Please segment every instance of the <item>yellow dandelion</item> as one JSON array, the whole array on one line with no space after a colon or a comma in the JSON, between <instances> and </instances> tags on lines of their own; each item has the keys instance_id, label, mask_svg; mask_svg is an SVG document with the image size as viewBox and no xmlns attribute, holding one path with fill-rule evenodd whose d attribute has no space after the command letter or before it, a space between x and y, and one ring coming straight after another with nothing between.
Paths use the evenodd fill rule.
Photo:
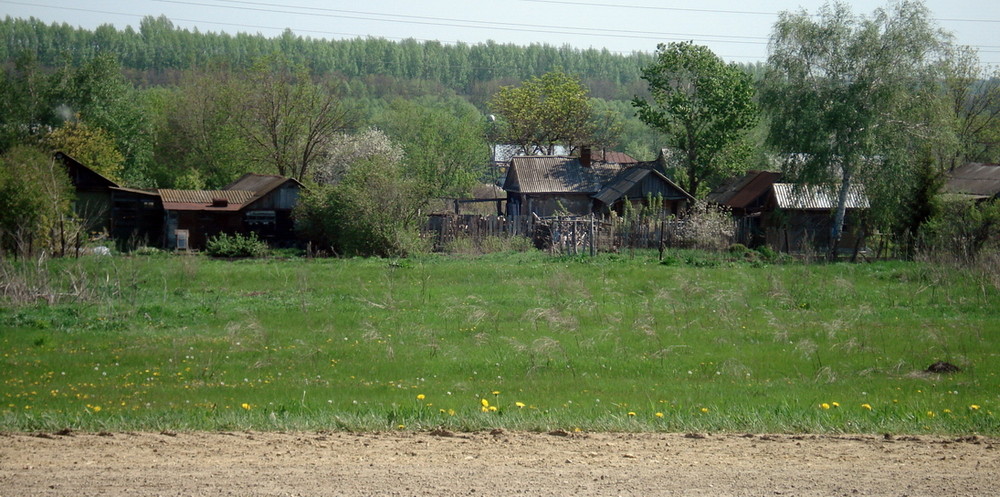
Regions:
<instances>
[{"instance_id":1,"label":"yellow dandelion","mask_svg":"<svg viewBox=\"0 0 1000 497\"><path fill-rule=\"evenodd\" d=\"M251 405L248 403L242 403L241 406L244 410L249 410L251 409Z\"/></svg>"},{"instance_id":2,"label":"yellow dandelion","mask_svg":"<svg viewBox=\"0 0 1000 497\"><path fill-rule=\"evenodd\" d=\"M447 413L448 413L449 416L454 416L456 413L457 412L453 409L448 409Z\"/></svg>"},{"instance_id":3,"label":"yellow dandelion","mask_svg":"<svg viewBox=\"0 0 1000 497\"><path fill-rule=\"evenodd\" d=\"M515 406L519 408L523 408L527 405L522 402L515 402Z\"/></svg>"},{"instance_id":4,"label":"yellow dandelion","mask_svg":"<svg viewBox=\"0 0 1000 497\"><path fill-rule=\"evenodd\" d=\"M637 414L636 413L631 411L630 410L627 414L628 416L633 417Z\"/></svg>"},{"instance_id":5,"label":"yellow dandelion","mask_svg":"<svg viewBox=\"0 0 1000 497\"><path fill-rule=\"evenodd\" d=\"M976 411L980 409L980 406L975 404L973 404L969 406L970 411L971 410Z\"/></svg>"},{"instance_id":6,"label":"yellow dandelion","mask_svg":"<svg viewBox=\"0 0 1000 497\"><path fill-rule=\"evenodd\" d=\"M488 408L490 404L489 403L487 399L481 399L481 404L484 408Z\"/></svg>"},{"instance_id":7,"label":"yellow dandelion","mask_svg":"<svg viewBox=\"0 0 1000 497\"><path fill-rule=\"evenodd\" d=\"M419 394L416 396L417 400L424 400L426 398L424 394Z\"/></svg>"},{"instance_id":8,"label":"yellow dandelion","mask_svg":"<svg viewBox=\"0 0 1000 497\"><path fill-rule=\"evenodd\" d=\"M933 411L927 411L927 416L932 418L936 416L936 413Z\"/></svg>"},{"instance_id":9,"label":"yellow dandelion","mask_svg":"<svg viewBox=\"0 0 1000 497\"><path fill-rule=\"evenodd\" d=\"M100 412L102 408L99 406L96 405L92 407L92 410L95 412Z\"/></svg>"},{"instance_id":10,"label":"yellow dandelion","mask_svg":"<svg viewBox=\"0 0 1000 497\"><path fill-rule=\"evenodd\" d=\"M492 395L496 396L500 394L500 391L498 391L494 390L493 392L492 390Z\"/></svg>"},{"instance_id":11,"label":"yellow dandelion","mask_svg":"<svg viewBox=\"0 0 1000 497\"><path fill-rule=\"evenodd\" d=\"M948 414L950 414L952 411L949 409L945 409L944 408L943 413Z\"/></svg>"},{"instance_id":12,"label":"yellow dandelion","mask_svg":"<svg viewBox=\"0 0 1000 497\"><path fill-rule=\"evenodd\" d=\"M399 429L401 429L399 430L405 429L405 425L404 424L400 424L396 427Z\"/></svg>"},{"instance_id":13,"label":"yellow dandelion","mask_svg":"<svg viewBox=\"0 0 1000 497\"><path fill-rule=\"evenodd\" d=\"M485 406L481 407L481 412L485 412L483 413L489 412L489 408Z\"/></svg>"},{"instance_id":14,"label":"yellow dandelion","mask_svg":"<svg viewBox=\"0 0 1000 497\"><path fill-rule=\"evenodd\" d=\"M820 406L822 409L826 410L830 409L831 406L827 403L824 403L820 404Z\"/></svg>"},{"instance_id":15,"label":"yellow dandelion","mask_svg":"<svg viewBox=\"0 0 1000 497\"><path fill-rule=\"evenodd\" d=\"M700 409L701 412L706 414L709 413L710 410L706 407L704 407Z\"/></svg>"},{"instance_id":16,"label":"yellow dandelion","mask_svg":"<svg viewBox=\"0 0 1000 497\"><path fill-rule=\"evenodd\" d=\"M866 403L862 404L861 403L861 407L865 409L870 411L872 410L872 406L870 404Z\"/></svg>"},{"instance_id":17,"label":"yellow dandelion","mask_svg":"<svg viewBox=\"0 0 1000 497\"><path fill-rule=\"evenodd\" d=\"M491 412L496 412L498 410L497 406L489 406L488 410Z\"/></svg>"},{"instance_id":18,"label":"yellow dandelion","mask_svg":"<svg viewBox=\"0 0 1000 497\"><path fill-rule=\"evenodd\" d=\"M831 406L835 408L839 408L840 406L841 405L837 402L833 402L832 401Z\"/></svg>"},{"instance_id":19,"label":"yellow dandelion","mask_svg":"<svg viewBox=\"0 0 1000 497\"><path fill-rule=\"evenodd\" d=\"M658 418L663 418L664 416L665 415L661 412L656 412L655 415Z\"/></svg>"}]
</instances>

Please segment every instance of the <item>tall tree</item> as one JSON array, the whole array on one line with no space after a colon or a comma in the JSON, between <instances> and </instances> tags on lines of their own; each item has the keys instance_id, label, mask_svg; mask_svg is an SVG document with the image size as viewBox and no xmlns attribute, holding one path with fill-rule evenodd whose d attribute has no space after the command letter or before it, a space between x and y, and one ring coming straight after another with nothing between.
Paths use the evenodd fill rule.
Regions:
<instances>
[{"instance_id":1,"label":"tall tree","mask_svg":"<svg viewBox=\"0 0 1000 497\"><path fill-rule=\"evenodd\" d=\"M301 180L308 177L310 167L321 158L331 139L351 126L354 121L353 113L338 100L331 89L315 84L305 69L299 66L292 66L280 59L270 58L258 62L248 76L243 113L238 122L253 151L252 159L280 175Z\"/></svg>"},{"instance_id":2,"label":"tall tree","mask_svg":"<svg viewBox=\"0 0 1000 497\"><path fill-rule=\"evenodd\" d=\"M732 64L727 64L706 47L687 42L678 42L658 46L656 61L642 69L642 78L648 82L652 102L637 96L633 101L639 117L648 125L664 133L671 147L681 152L684 176L681 180L682 187L694 195L699 195L704 182L727 176L725 166L729 163L721 158L728 148L738 143L743 134L757 122L758 110L754 100L754 89L749 74Z\"/></svg>"},{"instance_id":3,"label":"tall tree","mask_svg":"<svg viewBox=\"0 0 1000 497\"><path fill-rule=\"evenodd\" d=\"M792 177L804 183L830 185L837 198L828 256L833 258L842 233L849 190L859 182L864 184L873 203L887 204L891 196L881 196L876 192L889 192L882 186L892 182L899 183L913 171L912 138L935 132L931 127L923 126L913 111L926 97L931 85L931 70L946 38L931 22L928 9L921 2L906 0L867 16L855 15L845 3L826 4L815 17L804 11L782 13L774 27L770 42L769 73L765 79L762 99L770 118L769 143L791 160L785 160L785 170Z\"/></svg>"},{"instance_id":4,"label":"tall tree","mask_svg":"<svg viewBox=\"0 0 1000 497\"><path fill-rule=\"evenodd\" d=\"M394 99L375 118L375 123L403 149L405 157L406 172L421 183L429 197L450 197L459 196L470 191L483 172L483 166L488 163L490 150L485 140L485 118L474 106L459 98L447 99L420 98L411 100Z\"/></svg>"},{"instance_id":5,"label":"tall tree","mask_svg":"<svg viewBox=\"0 0 1000 497\"><path fill-rule=\"evenodd\" d=\"M540 153L552 155L557 145L561 145L571 150L590 141L594 128L591 108L586 89L576 77L557 71L527 80L518 87L508 86L503 87L490 99L489 108L502 119L501 140L519 147L522 154L529 155Z\"/></svg>"}]
</instances>

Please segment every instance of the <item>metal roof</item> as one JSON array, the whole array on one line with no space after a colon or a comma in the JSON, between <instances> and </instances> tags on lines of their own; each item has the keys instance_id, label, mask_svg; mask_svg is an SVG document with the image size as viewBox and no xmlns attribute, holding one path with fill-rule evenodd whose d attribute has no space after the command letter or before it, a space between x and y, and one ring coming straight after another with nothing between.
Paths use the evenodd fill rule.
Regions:
<instances>
[{"instance_id":1,"label":"metal roof","mask_svg":"<svg viewBox=\"0 0 1000 497\"><path fill-rule=\"evenodd\" d=\"M157 192L160 196L165 210L199 210L222 211L236 211L255 197L256 192L245 190L188 190L158 189ZM212 202L217 199L224 199L227 205L223 207L213 207Z\"/></svg>"},{"instance_id":2,"label":"metal roof","mask_svg":"<svg viewBox=\"0 0 1000 497\"><path fill-rule=\"evenodd\" d=\"M1000 194L1000 164L968 163L955 169L948 175L948 179L943 190L948 193L991 197Z\"/></svg>"},{"instance_id":3,"label":"metal roof","mask_svg":"<svg viewBox=\"0 0 1000 497\"><path fill-rule=\"evenodd\" d=\"M518 156L511 159L511 164L503 187L506 191L522 193L581 193L592 194L598 192L602 186L624 168L620 163L592 162L589 167L584 167L577 158L561 156Z\"/></svg>"},{"instance_id":4,"label":"metal roof","mask_svg":"<svg viewBox=\"0 0 1000 497\"><path fill-rule=\"evenodd\" d=\"M833 188L825 188L813 185L798 185L787 183L774 183L772 187L778 207L783 209L806 210L829 210L835 208L837 204L837 194ZM852 185L848 192L846 207L850 209L865 209L871 207L862 185Z\"/></svg>"},{"instance_id":5,"label":"metal roof","mask_svg":"<svg viewBox=\"0 0 1000 497\"><path fill-rule=\"evenodd\" d=\"M780 179L782 173L769 171L750 171L743 176L732 180L718 187L707 196L708 201L738 209L745 209L771 190L771 185Z\"/></svg>"}]
</instances>

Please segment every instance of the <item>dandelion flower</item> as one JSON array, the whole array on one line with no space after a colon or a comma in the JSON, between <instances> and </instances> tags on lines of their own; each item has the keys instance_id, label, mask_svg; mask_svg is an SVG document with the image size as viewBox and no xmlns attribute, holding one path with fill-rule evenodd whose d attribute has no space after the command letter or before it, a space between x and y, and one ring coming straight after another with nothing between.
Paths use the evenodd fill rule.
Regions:
<instances>
[{"instance_id":1,"label":"dandelion flower","mask_svg":"<svg viewBox=\"0 0 1000 497\"><path fill-rule=\"evenodd\" d=\"M426 398L424 394L419 394L416 396L417 400L424 400Z\"/></svg>"},{"instance_id":2,"label":"dandelion flower","mask_svg":"<svg viewBox=\"0 0 1000 497\"><path fill-rule=\"evenodd\" d=\"M831 406L835 408L839 408L840 406L841 405L837 402L833 402L832 401Z\"/></svg>"},{"instance_id":3,"label":"dandelion flower","mask_svg":"<svg viewBox=\"0 0 1000 497\"><path fill-rule=\"evenodd\" d=\"M970 411L971 410L976 411L980 409L980 406L975 404L973 404L969 406Z\"/></svg>"},{"instance_id":4,"label":"dandelion flower","mask_svg":"<svg viewBox=\"0 0 1000 497\"><path fill-rule=\"evenodd\" d=\"M872 406L870 404L866 403L862 404L861 403L861 407L865 409L870 411L872 410Z\"/></svg>"},{"instance_id":5,"label":"dandelion flower","mask_svg":"<svg viewBox=\"0 0 1000 497\"><path fill-rule=\"evenodd\" d=\"M630 411L626 414L630 417L633 417L637 414L634 412Z\"/></svg>"},{"instance_id":6,"label":"dandelion flower","mask_svg":"<svg viewBox=\"0 0 1000 497\"><path fill-rule=\"evenodd\" d=\"M249 410L251 409L251 405L248 403L242 403L241 406L244 410Z\"/></svg>"},{"instance_id":7,"label":"dandelion flower","mask_svg":"<svg viewBox=\"0 0 1000 497\"><path fill-rule=\"evenodd\" d=\"M527 405L522 402L515 402L515 406L519 408L523 408Z\"/></svg>"},{"instance_id":8,"label":"dandelion flower","mask_svg":"<svg viewBox=\"0 0 1000 497\"><path fill-rule=\"evenodd\" d=\"M500 391L495 391L497 390L493 391L492 390L492 395L496 396L500 394Z\"/></svg>"},{"instance_id":9,"label":"dandelion flower","mask_svg":"<svg viewBox=\"0 0 1000 497\"><path fill-rule=\"evenodd\" d=\"M487 399L481 399L481 403L482 407L487 408L488 408L490 404L489 403Z\"/></svg>"},{"instance_id":10,"label":"dandelion flower","mask_svg":"<svg viewBox=\"0 0 1000 497\"><path fill-rule=\"evenodd\" d=\"M664 416L665 415L661 412L656 412L655 415L658 418L663 418Z\"/></svg>"},{"instance_id":11,"label":"dandelion flower","mask_svg":"<svg viewBox=\"0 0 1000 497\"><path fill-rule=\"evenodd\" d=\"M498 410L497 406L489 406L488 410L491 412L496 412Z\"/></svg>"},{"instance_id":12,"label":"dandelion flower","mask_svg":"<svg viewBox=\"0 0 1000 497\"><path fill-rule=\"evenodd\" d=\"M932 418L936 416L936 413L933 411L927 411L927 416Z\"/></svg>"},{"instance_id":13,"label":"dandelion flower","mask_svg":"<svg viewBox=\"0 0 1000 497\"><path fill-rule=\"evenodd\" d=\"M826 410L830 409L831 406L827 403L824 403L820 404L820 406L822 409Z\"/></svg>"},{"instance_id":14,"label":"dandelion flower","mask_svg":"<svg viewBox=\"0 0 1000 497\"><path fill-rule=\"evenodd\" d=\"M706 407L704 407L700 409L701 412L707 414L710 410Z\"/></svg>"}]
</instances>

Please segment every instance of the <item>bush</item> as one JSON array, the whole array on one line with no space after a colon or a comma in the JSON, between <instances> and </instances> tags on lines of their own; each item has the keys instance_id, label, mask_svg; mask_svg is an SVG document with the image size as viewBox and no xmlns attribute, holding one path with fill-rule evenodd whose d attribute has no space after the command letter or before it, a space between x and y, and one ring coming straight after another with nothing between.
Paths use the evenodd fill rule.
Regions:
<instances>
[{"instance_id":1,"label":"bush","mask_svg":"<svg viewBox=\"0 0 1000 497\"><path fill-rule=\"evenodd\" d=\"M222 233L209 239L206 244L206 252L213 257L231 258L246 257L262 257L268 254L269 249L266 243L258 239L256 233L251 233L247 237L240 234L229 235L225 233Z\"/></svg>"},{"instance_id":2,"label":"bush","mask_svg":"<svg viewBox=\"0 0 1000 497\"><path fill-rule=\"evenodd\" d=\"M923 247L928 254L936 257L947 256L960 263L967 264L973 263L983 251L1000 249L1000 201L977 203L958 200L943 203L940 208L921 228Z\"/></svg>"}]
</instances>

